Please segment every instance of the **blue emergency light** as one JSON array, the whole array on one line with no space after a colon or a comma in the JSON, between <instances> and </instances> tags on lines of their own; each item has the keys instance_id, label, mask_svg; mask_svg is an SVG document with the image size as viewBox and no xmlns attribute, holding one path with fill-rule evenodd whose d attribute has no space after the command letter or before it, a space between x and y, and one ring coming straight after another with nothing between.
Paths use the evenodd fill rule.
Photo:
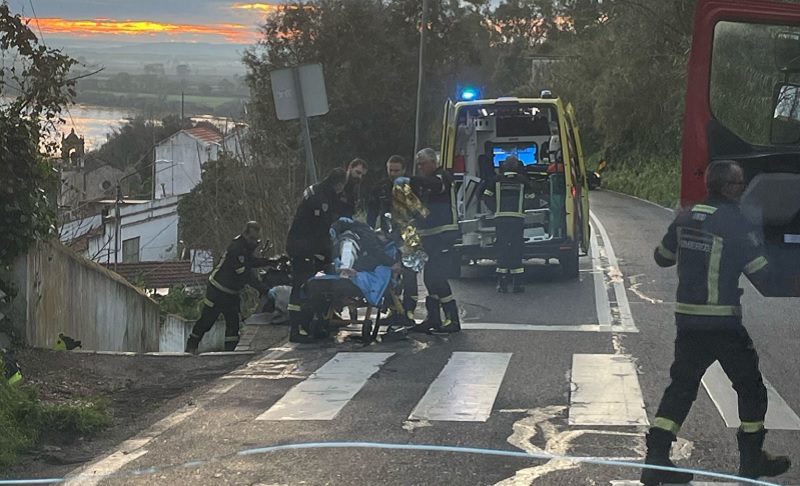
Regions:
<instances>
[{"instance_id":1,"label":"blue emergency light","mask_svg":"<svg viewBox=\"0 0 800 486\"><path fill-rule=\"evenodd\" d=\"M474 88L465 88L461 90L460 96L461 100L466 101L471 101L477 99L479 96L479 91Z\"/></svg>"}]
</instances>

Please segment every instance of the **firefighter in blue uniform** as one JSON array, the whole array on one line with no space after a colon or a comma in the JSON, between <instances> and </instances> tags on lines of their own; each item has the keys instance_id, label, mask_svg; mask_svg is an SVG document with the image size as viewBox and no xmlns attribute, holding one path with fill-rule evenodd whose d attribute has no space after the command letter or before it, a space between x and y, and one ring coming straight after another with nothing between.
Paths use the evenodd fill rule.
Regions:
<instances>
[{"instance_id":1,"label":"firefighter in blue uniform","mask_svg":"<svg viewBox=\"0 0 800 486\"><path fill-rule=\"evenodd\" d=\"M430 213L424 218L420 217L417 223L423 247L429 258L424 268L423 280L428 293L426 300L427 317L423 322L413 327L412 332L430 332L453 333L461 331L458 308L448 281L453 265L453 248L459 234L454 180L451 174L439 166L437 154L432 148L426 148L419 151L416 156L416 162L419 175L411 177L398 177L395 181L396 185L410 183L412 189ZM444 321L440 312L440 307L444 314Z\"/></svg>"},{"instance_id":2,"label":"firefighter in blue uniform","mask_svg":"<svg viewBox=\"0 0 800 486\"><path fill-rule=\"evenodd\" d=\"M484 200L487 205L496 214L494 219L496 236L495 245L497 264L496 271L498 278L497 292L508 293L509 280L512 285L514 294L524 292L523 280L524 270L522 263L524 251L524 200L531 187L531 182L523 175L524 168L516 156L511 155L506 158L501 167L501 174L496 177L483 192Z\"/></svg>"},{"instance_id":3,"label":"firefighter in blue uniform","mask_svg":"<svg viewBox=\"0 0 800 486\"><path fill-rule=\"evenodd\" d=\"M740 425L737 435L740 457L739 476L746 478L773 477L786 472L791 464L787 457L774 457L762 450L765 434L764 421L767 408L767 392L758 367L758 356L752 341L743 325L740 298L743 292L738 286L740 276L743 272L757 288L767 288L772 282L760 232L746 221L738 206L745 184L741 167L733 161L716 161L707 168L708 200L680 214L671 225L654 255L656 263L663 267L677 265L679 281L677 292L676 320L677 330L674 358L670 371L671 382L664 393L654 423L647 436L647 453L644 464L674 467L669 457L670 449L695 399L704 373L717 360L731 381L738 395ZM645 486L689 483L693 475L684 472L644 469L640 480Z\"/></svg>"},{"instance_id":4,"label":"firefighter in blue uniform","mask_svg":"<svg viewBox=\"0 0 800 486\"><path fill-rule=\"evenodd\" d=\"M210 275L200 317L195 324L187 341L185 352L195 354L202 338L211 328L221 313L226 321L225 340L225 351L234 351L239 340L240 306L240 295L246 284L262 292L268 292L268 288L258 280L252 269L269 266L272 262L265 258L255 257L255 251L259 244L260 226L257 222L251 221L246 224L244 231L231 242L222 258Z\"/></svg>"},{"instance_id":5,"label":"firefighter in blue uniform","mask_svg":"<svg viewBox=\"0 0 800 486\"><path fill-rule=\"evenodd\" d=\"M323 181L306 189L296 212L287 237L286 252L291 259L292 277L292 289L288 308L291 328L290 335L290 342L303 343L313 342L315 338L309 327L314 317L314 313L303 290L304 284L319 271L332 263L332 243L330 237L330 226L338 217L337 210L346 181L346 171L337 168L331 171Z\"/></svg>"}]
</instances>

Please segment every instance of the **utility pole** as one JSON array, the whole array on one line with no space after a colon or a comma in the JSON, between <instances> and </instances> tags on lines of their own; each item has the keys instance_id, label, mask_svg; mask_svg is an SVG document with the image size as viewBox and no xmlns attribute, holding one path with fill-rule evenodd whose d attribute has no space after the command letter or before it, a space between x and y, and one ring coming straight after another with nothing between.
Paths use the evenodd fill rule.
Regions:
<instances>
[{"instance_id":1,"label":"utility pole","mask_svg":"<svg viewBox=\"0 0 800 486\"><path fill-rule=\"evenodd\" d=\"M416 108L414 155L420 150L422 123L422 104L424 77L424 62L425 46L427 41L428 21L429 0L423 0L422 7L420 40L419 53L418 81ZM416 164L412 164L414 173L416 173Z\"/></svg>"},{"instance_id":2,"label":"utility pole","mask_svg":"<svg viewBox=\"0 0 800 486\"><path fill-rule=\"evenodd\" d=\"M318 178L313 155L310 133L301 84L300 75L299 71L297 67L292 67L292 73L301 127L302 135L302 139L305 151L307 167L307 172L309 179L309 184L317 184Z\"/></svg>"}]
</instances>

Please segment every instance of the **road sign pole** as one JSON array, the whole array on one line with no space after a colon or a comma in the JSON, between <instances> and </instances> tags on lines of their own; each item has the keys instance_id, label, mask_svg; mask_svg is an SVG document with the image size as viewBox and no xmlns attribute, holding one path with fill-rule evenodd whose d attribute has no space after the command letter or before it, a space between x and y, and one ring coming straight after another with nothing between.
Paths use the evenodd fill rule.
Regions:
<instances>
[{"instance_id":1,"label":"road sign pole","mask_svg":"<svg viewBox=\"0 0 800 486\"><path fill-rule=\"evenodd\" d=\"M296 66L292 70L292 72L301 127L304 148L306 157L307 169L310 184L316 184L318 180L314 159L308 122L305 108L299 70Z\"/></svg>"}]
</instances>

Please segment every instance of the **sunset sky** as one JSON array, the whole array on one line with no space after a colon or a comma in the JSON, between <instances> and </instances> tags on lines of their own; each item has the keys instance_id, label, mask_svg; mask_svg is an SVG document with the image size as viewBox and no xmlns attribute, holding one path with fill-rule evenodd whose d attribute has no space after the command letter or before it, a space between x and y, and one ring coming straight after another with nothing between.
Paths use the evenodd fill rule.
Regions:
<instances>
[{"instance_id":1,"label":"sunset sky","mask_svg":"<svg viewBox=\"0 0 800 486\"><path fill-rule=\"evenodd\" d=\"M36 17L31 24L35 31L41 31L45 38L70 38L95 39L99 42L118 41L144 42L167 41L178 41L224 43L252 43L256 38L256 26L267 13L281 7L279 0L269 3L239 2L232 0L9 0L12 11L32 19Z\"/></svg>"}]
</instances>

